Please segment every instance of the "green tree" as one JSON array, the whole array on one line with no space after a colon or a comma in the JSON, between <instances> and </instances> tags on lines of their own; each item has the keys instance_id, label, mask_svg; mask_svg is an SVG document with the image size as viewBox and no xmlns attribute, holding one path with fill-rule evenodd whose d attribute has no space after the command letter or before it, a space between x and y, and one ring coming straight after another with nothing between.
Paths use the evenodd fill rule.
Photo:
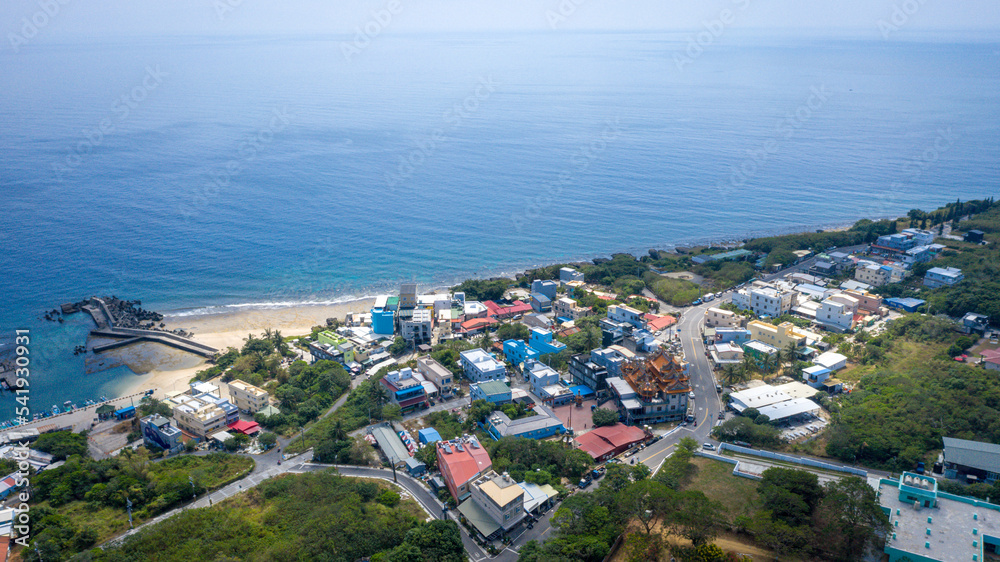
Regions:
<instances>
[{"instance_id":1,"label":"green tree","mask_svg":"<svg viewBox=\"0 0 1000 562\"><path fill-rule=\"evenodd\" d=\"M519 323L505 323L498 328L496 332L496 339L499 341L506 341L511 339L520 340L527 340L530 335L530 330L526 325Z\"/></svg>"},{"instance_id":2,"label":"green tree","mask_svg":"<svg viewBox=\"0 0 1000 562\"><path fill-rule=\"evenodd\" d=\"M387 350L391 355L396 356L401 354L406 351L407 347L407 343L401 336L396 336L392 344L390 344Z\"/></svg>"},{"instance_id":3,"label":"green tree","mask_svg":"<svg viewBox=\"0 0 1000 562\"><path fill-rule=\"evenodd\" d=\"M391 421L398 421L402 419L401 409L398 405L392 404L388 404L382 408L382 416L384 420Z\"/></svg>"},{"instance_id":4,"label":"green tree","mask_svg":"<svg viewBox=\"0 0 1000 562\"><path fill-rule=\"evenodd\" d=\"M592 413L592 419L594 427L601 427L614 425L620 422L618 412L605 408L597 408Z\"/></svg>"},{"instance_id":5,"label":"green tree","mask_svg":"<svg viewBox=\"0 0 1000 562\"><path fill-rule=\"evenodd\" d=\"M258 438L258 443L266 449L270 449L276 444L277 440L277 434L270 432L266 432L261 434Z\"/></svg>"},{"instance_id":6,"label":"green tree","mask_svg":"<svg viewBox=\"0 0 1000 562\"><path fill-rule=\"evenodd\" d=\"M426 562L464 562L466 559L464 547L461 540L460 531L456 523L450 520L440 520L436 519L411 529L406 533L405 544L409 544L418 548Z\"/></svg>"},{"instance_id":7,"label":"green tree","mask_svg":"<svg viewBox=\"0 0 1000 562\"><path fill-rule=\"evenodd\" d=\"M65 459L73 455L88 456L88 445L86 432L80 433L74 433L71 431L57 431L40 435L34 443L33 448L51 454L56 461Z\"/></svg>"},{"instance_id":8,"label":"green tree","mask_svg":"<svg viewBox=\"0 0 1000 562\"><path fill-rule=\"evenodd\" d=\"M881 509L875 491L861 478L850 477L828 482L825 486L825 494L817 510L816 517L818 530L816 546L819 549L833 554L834 559L845 562L862 558L879 550L886 536L891 532L891 526L888 518Z\"/></svg>"},{"instance_id":9,"label":"green tree","mask_svg":"<svg viewBox=\"0 0 1000 562\"><path fill-rule=\"evenodd\" d=\"M772 512L773 516L792 526L800 526L809 522L824 493L816 475L806 471L776 467L772 467L764 471L762 479L758 487L758 492L762 500L763 508Z\"/></svg>"}]
</instances>

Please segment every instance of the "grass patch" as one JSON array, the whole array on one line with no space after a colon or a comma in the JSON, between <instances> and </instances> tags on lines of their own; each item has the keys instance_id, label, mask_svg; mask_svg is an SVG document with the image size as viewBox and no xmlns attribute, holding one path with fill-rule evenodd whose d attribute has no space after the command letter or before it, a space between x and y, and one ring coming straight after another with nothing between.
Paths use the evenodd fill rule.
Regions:
<instances>
[{"instance_id":1,"label":"grass patch","mask_svg":"<svg viewBox=\"0 0 1000 562\"><path fill-rule=\"evenodd\" d=\"M732 471L735 465L725 462L696 456L690 461L696 466L697 470L690 483L684 487L684 491L691 490L700 491L712 500L722 504L731 518L737 515L748 515L754 512L757 499L757 482L749 479L733 476Z\"/></svg>"}]
</instances>

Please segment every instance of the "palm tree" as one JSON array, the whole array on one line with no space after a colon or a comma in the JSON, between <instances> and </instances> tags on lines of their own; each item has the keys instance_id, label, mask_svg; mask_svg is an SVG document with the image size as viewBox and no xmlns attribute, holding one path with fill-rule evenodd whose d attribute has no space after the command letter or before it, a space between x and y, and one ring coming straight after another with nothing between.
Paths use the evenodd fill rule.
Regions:
<instances>
[{"instance_id":1,"label":"palm tree","mask_svg":"<svg viewBox=\"0 0 1000 562\"><path fill-rule=\"evenodd\" d=\"M744 352L741 367L742 373L746 380L750 380L755 372L757 372L759 367L754 357L748 353Z\"/></svg>"},{"instance_id":2,"label":"palm tree","mask_svg":"<svg viewBox=\"0 0 1000 562\"><path fill-rule=\"evenodd\" d=\"M790 342L786 347L784 351L784 360L790 363L794 364L798 359L798 346L796 342Z\"/></svg>"},{"instance_id":3,"label":"palm tree","mask_svg":"<svg viewBox=\"0 0 1000 562\"><path fill-rule=\"evenodd\" d=\"M769 374L776 369L779 363L779 358L777 353L771 354L765 356L762 362L761 369L764 373Z\"/></svg>"},{"instance_id":4,"label":"palm tree","mask_svg":"<svg viewBox=\"0 0 1000 562\"><path fill-rule=\"evenodd\" d=\"M746 381L745 373L741 368L734 364L728 364L723 367L722 381L728 386Z\"/></svg>"}]
</instances>

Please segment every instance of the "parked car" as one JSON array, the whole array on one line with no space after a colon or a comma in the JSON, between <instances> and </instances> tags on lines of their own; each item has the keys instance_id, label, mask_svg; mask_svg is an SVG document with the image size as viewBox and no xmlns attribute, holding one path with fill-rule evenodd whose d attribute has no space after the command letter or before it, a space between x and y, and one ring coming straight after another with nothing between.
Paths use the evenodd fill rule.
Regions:
<instances>
[{"instance_id":1,"label":"parked car","mask_svg":"<svg viewBox=\"0 0 1000 562\"><path fill-rule=\"evenodd\" d=\"M752 448L752 445L746 442L742 441L734 441L734 443L733 444L741 447L748 448Z\"/></svg>"},{"instance_id":2,"label":"parked car","mask_svg":"<svg viewBox=\"0 0 1000 562\"><path fill-rule=\"evenodd\" d=\"M924 474L926 469L925 466L925 462L921 461L917 463L916 468L915 470L917 474L923 475Z\"/></svg>"},{"instance_id":3,"label":"parked car","mask_svg":"<svg viewBox=\"0 0 1000 562\"><path fill-rule=\"evenodd\" d=\"M579 489L584 489L588 487L590 485L591 481L586 479L581 479L578 485Z\"/></svg>"},{"instance_id":4,"label":"parked car","mask_svg":"<svg viewBox=\"0 0 1000 562\"><path fill-rule=\"evenodd\" d=\"M695 394L694 391L690 391L689 393L689 397L690 399L694 399L695 398Z\"/></svg>"},{"instance_id":5,"label":"parked car","mask_svg":"<svg viewBox=\"0 0 1000 562\"><path fill-rule=\"evenodd\" d=\"M709 443L703 443L703 449L708 450L715 450L715 446L713 444Z\"/></svg>"}]
</instances>

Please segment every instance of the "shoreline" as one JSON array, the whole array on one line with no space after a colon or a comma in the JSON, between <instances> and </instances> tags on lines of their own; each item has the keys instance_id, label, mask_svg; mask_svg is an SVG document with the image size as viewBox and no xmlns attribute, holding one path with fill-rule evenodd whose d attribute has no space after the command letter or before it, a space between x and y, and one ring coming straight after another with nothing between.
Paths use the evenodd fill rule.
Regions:
<instances>
[{"instance_id":1,"label":"shoreline","mask_svg":"<svg viewBox=\"0 0 1000 562\"><path fill-rule=\"evenodd\" d=\"M227 304L168 310L163 313L167 329L181 328L194 333L193 340L224 350L229 347L240 347L248 333L260 334L267 328L281 331L284 336L308 334L313 326L325 324L327 318L345 319L347 313L367 311L374 304L375 296L353 297L348 296L326 300L316 300ZM182 390L187 383L198 371L208 368L209 364L203 360L196 365L173 369L165 368L137 369L125 362L136 374L134 379L124 386L121 396L154 389L154 396L162 398L166 392ZM855 222L809 228L801 225L765 232L748 233L744 236L726 240L704 238L694 242L661 244L656 248L671 251L684 247L741 245L745 240L810 232L820 229L825 231L846 230ZM448 289L467 279L515 278L527 270L565 263L582 263L620 253L642 256L646 253L631 249L618 252L593 253L590 257L553 260L517 268L504 268L483 276L467 276L459 280L425 288L425 293L432 293Z\"/></svg>"}]
</instances>

